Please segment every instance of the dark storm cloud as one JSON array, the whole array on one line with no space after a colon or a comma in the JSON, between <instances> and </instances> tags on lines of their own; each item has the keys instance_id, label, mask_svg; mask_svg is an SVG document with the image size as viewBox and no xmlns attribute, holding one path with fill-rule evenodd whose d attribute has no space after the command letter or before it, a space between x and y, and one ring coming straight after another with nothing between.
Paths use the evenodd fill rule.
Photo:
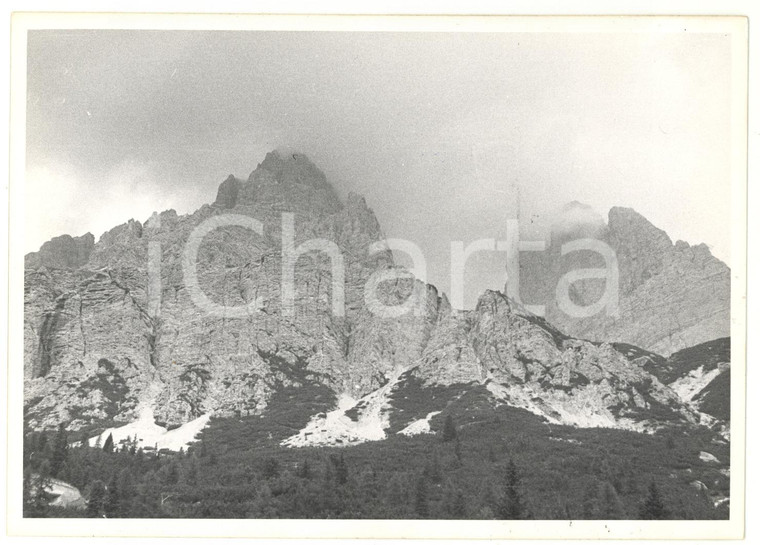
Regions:
<instances>
[{"instance_id":1,"label":"dark storm cloud","mask_svg":"<svg viewBox=\"0 0 760 545\"><path fill-rule=\"evenodd\" d=\"M111 31L31 31L28 50L27 175L27 251L59 233L101 232L132 217L143 220L155 209L173 208L186 213L213 199L217 186L230 172L245 178L270 149L286 146L304 152L324 170L341 195L350 190L365 194L388 236L408 238L421 246L428 260L430 280L447 290L449 241L503 236L507 217L516 213L517 186L522 214L543 230L557 208L572 200L585 201L603 214L612 205L633 206L676 238L709 243L720 257L728 257L728 229L715 229L716 219L728 215L729 42L713 35L445 34L431 33ZM502 287L503 256L482 256L472 262L473 294L487 287ZM699 195L682 203L681 195Z\"/></svg>"}]
</instances>

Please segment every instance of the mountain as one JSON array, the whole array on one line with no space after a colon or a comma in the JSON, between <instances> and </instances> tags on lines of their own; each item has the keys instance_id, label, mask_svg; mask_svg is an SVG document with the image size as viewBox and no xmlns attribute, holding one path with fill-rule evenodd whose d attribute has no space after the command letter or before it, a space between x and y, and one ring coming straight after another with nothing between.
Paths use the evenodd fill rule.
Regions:
<instances>
[{"instance_id":1,"label":"mountain","mask_svg":"<svg viewBox=\"0 0 760 545\"><path fill-rule=\"evenodd\" d=\"M132 220L105 233L93 247L85 263L73 270L65 260L43 259L44 252L28 255L25 282L25 397L30 420L37 427L52 427L63 421L74 429L135 420L145 405L153 406L158 424L176 426L211 411L222 414L248 413L263 410L274 388L314 377L338 390L363 393L376 386L398 358L414 355L415 349L398 336L381 343L372 316L363 312L362 288L372 272L394 265L387 249L368 256L367 246L383 239L377 220L362 198L351 194L345 204L339 201L319 170L305 156L270 153L245 182L230 178L220 186L217 201L183 217L170 210L156 215L144 224ZM295 246L308 239L322 238L339 245L345 264L345 317L330 313L330 266L323 254L302 256L296 269L293 316L282 316L280 300L281 256L281 214L293 214ZM258 297L261 307L243 319L211 315L197 308L183 280L183 253L190 234L199 224L232 213L256 218L263 223L263 236L238 226L224 226L207 233L198 249L197 270L198 285L212 302L238 306ZM149 252L160 252L160 278L148 279Z\"/></svg>"},{"instance_id":2,"label":"mountain","mask_svg":"<svg viewBox=\"0 0 760 545\"><path fill-rule=\"evenodd\" d=\"M545 316L549 322L570 335L595 341L628 343L666 356L682 349L730 335L730 269L712 254L705 244L692 246L682 241L672 242L668 235L631 208L611 208L606 222L585 205L576 202L567 205L553 226L548 249L544 252L524 252L520 254L521 300L526 304L545 305ZM589 249L562 253L562 245L581 239L594 239L607 245L616 256L619 275L619 296L617 314L609 314L606 309L588 317L572 317L558 305L555 292L561 278L571 270L605 267L605 262L599 254ZM570 300L578 306L587 306L599 301L605 289L605 280L593 278L572 282L569 291Z\"/></svg>"},{"instance_id":3,"label":"mountain","mask_svg":"<svg viewBox=\"0 0 760 545\"><path fill-rule=\"evenodd\" d=\"M663 361L651 360L645 367L677 393L682 400L690 403L696 410L725 422L730 421L730 338L721 338L678 351Z\"/></svg>"},{"instance_id":4,"label":"mountain","mask_svg":"<svg viewBox=\"0 0 760 545\"><path fill-rule=\"evenodd\" d=\"M283 446L340 445L429 432L450 405L476 398L479 408L505 406L527 410L549 424L651 431L669 426L707 425L719 431L721 423L700 413L700 406L682 398L651 363L663 358L635 347L568 336L499 292L487 291L472 311L453 310L445 295L395 265L375 216L362 197L352 194L342 203L322 172L302 154L270 152L245 181L230 175L219 187L215 201L184 217L167 210L142 223L132 220L107 232L93 245L67 238L26 257L25 286L25 418L33 429L51 429L62 423L90 438L138 434L147 442L176 450L212 419L278 416ZM619 247L626 272L620 279L626 294L636 293L643 282L666 281L686 250L670 248L669 239L623 209L614 213L605 236ZM283 300L283 270L288 271L291 224L294 248L312 240L343 259L345 313L333 312L333 262L324 251L305 251L295 265L293 305ZM415 308L402 316L384 316L382 307L411 300ZM185 272L191 263L195 264L198 291ZM377 300L365 298L365 285L377 285ZM721 269L700 250L689 249L712 267ZM251 231L251 217L261 223L261 233ZM644 244L662 249L660 253L645 253ZM221 303L238 309L217 311ZM50 250L68 245L76 250ZM707 279L696 290L706 291Z\"/></svg>"}]
</instances>

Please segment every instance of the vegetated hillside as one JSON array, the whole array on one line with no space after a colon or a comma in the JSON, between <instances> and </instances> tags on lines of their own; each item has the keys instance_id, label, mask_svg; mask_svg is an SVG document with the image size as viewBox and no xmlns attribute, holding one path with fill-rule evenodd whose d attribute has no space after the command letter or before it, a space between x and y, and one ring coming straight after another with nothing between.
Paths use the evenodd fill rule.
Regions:
<instances>
[{"instance_id":1,"label":"vegetated hillside","mask_svg":"<svg viewBox=\"0 0 760 545\"><path fill-rule=\"evenodd\" d=\"M701 411L722 420L729 421L731 416L730 390L731 382L731 377L730 368L713 380L695 396L694 400L698 405Z\"/></svg>"},{"instance_id":2,"label":"vegetated hillside","mask_svg":"<svg viewBox=\"0 0 760 545\"><path fill-rule=\"evenodd\" d=\"M656 376L665 384L669 384L695 370L702 367L705 372L717 368L720 363L730 363L731 349L730 337L724 337L695 345L676 352L669 357L646 366L647 370Z\"/></svg>"},{"instance_id":3,"label":"vegetated hillside","mask_svg":"<svg viewBox=\"0 0 760 545\"><path fill-rule=\"evenodd\" d=\"M286 389L265 416L213 419L187 453L158 455L116 446L116 452L106 452L101 448L70 448L57 477L79 487L90 500L89 516L224 518L510 518L507 469L510 459L516 468L519 518L544 519L631 519L649 515L643 510L653 482L665 508L657 515L675 519L712 519L728 517L729 445L706 428L676 427L652 435L616 429L584 429L549 424L534 414L494 401L485 387L476 385L419 392L413 382L393 396L394 409L414 411L416 403L427 405L434 396L444 401L441 413L431 419L431 433L408 436L394 432L401 426L392 422L388 439L345 447L283 448L278 442L307 421L315 407L300 406L303 399L314 399L314 392ZM30 432L26 444L29 469L44 463L46 447L39 448L41 432ZM46 510L36 516L83 516L72 512Z\"/></svg>"},{"instance_id":4,"label":"vegetated hillside","mask_svg":"<svg viewBox=\"0 0 760 545\"><path fill-rule=\"evenodd\" d=\"M731 347L730 336L703 343L678 351L662 361L653 360L645 365L645 368L678 393L684 401L688 401L701 412L725 422L730 422L730 373Z\"/></svg>"}]
</instances>

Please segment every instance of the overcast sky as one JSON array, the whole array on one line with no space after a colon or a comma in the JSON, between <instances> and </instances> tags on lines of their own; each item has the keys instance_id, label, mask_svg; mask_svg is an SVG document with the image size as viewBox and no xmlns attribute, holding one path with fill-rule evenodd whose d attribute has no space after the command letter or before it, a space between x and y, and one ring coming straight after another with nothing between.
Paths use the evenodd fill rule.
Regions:
<instances>
[{"instance_id":1,"label":"overcast sky","mask_svg":"<svg viewBox=\"0 0 760 545\"><path fill-rule=\"evenodd\" d=\"M723 35L685 34L501 34L119 31L38 31L29 33L28 80L26 251L33 251L53 235L94 233L96 239L106 230L133 217L143 222L153 211L171 208L186 214L213 200L219 183L231 173L244 179L273 148L288 147L309 155L343 196L350 190L364 194L388 236L408 239L420 245L428 261L428 280L448 292L450 241L504 236L506 219L515 215L518 186L523 232L535 239L556 216L558 208L573 199L589 204L605 216L612 205L633 207L676 240L707 244L720 259L729 260L729 151L730 43ZM468 303L486 287L503 287L503 256L474 258L468 265Z\"/></svg>"}]
</instances>

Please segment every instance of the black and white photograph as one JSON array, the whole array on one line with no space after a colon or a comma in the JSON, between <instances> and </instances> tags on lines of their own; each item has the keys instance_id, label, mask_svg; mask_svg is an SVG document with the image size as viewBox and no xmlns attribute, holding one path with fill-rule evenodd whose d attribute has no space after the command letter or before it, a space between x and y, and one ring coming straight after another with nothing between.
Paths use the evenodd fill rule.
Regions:
<instances>
[{"instance_id":1,"label":"black and white photograph","mask_svg":"<svg viewBox=\"0 0 760 545\"><path fill-rule=\"evenodd\" d=\"M744 531L747 18L740 17L472 17L106 16L21 14L13 20L11 171L8 504L20 533L54 535L225 535L384 537L449 537L735 537Z\"/></svg>"}]
</instances>

